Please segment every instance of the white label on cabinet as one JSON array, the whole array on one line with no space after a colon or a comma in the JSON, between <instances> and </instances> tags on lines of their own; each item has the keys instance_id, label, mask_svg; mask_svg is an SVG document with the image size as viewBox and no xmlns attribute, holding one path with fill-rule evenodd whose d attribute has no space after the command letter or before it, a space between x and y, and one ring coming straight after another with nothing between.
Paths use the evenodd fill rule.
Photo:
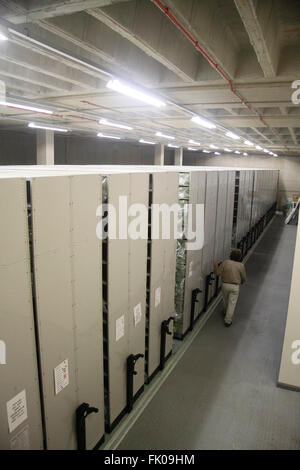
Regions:
<instances>
[{"instance_id":1,"label":"white label on cabinet","mask_svg":"<svg viewBox=\"0 0 300 470\"><path fill-rule=\"evenodd\" d=\"M10 433L14 431L20 424L26 420L28 416L27 414L26 391L24 390L7 402L7 406L8 424Z\"/></svg>"},{"instance_id":2,"label":"white label on cabinet","mask_svg":"<svg viewBox=\"0 0 300 470\"><path fill-rule=\"evenodd\" d=\"M134 307L134 325L136 326L141 320L142 317L142 313L141 302Z\"/></svg>"},{"instance_id":3,"label":"white label on cabinet","mask_svg":"<svg viewBox=\"0 0 300 470\"><path fill-rule=\"evenodd\" d=\"M161 298L161 287L157 287L159 288L156 288L155 293L155 307L156 307L160 304Z\"/></svg>"},{"instance_id":4,"label":"white label on cabinet","mask_svg":"<svg viewBox=\"0 0 300 470\"><path fill-rule=\"evenodd\" d=\"M192 260L189 264L189 272L188 276L191 277L193 273L193 262Z\"/></svg>"},{"instance_id":5,"label":"white label on cabinet","mask_svg":"<svg viewBox=\"0 0 300 470\"><path fill-rule=\"evenodd\" d=\"M56 395L66 387L69 383L69 374L68 359L65 359L64 361L57 366L54 370L55 391Z\"/></svg>"},{"instance_id":6,"label":"white label on cabinet","mask_svg":"<svg viewBox=\"0 0 300 470\"><path fill-rule=\"evenodd\" d=\"M125 319L124 315L117 319L116 322L116 341L117 341L123 337L125 333Z\"/></svg>"},{"instance_id":7,"label":"white label on cabinet","mask_svg":"<svg viewBox=\"0 0 300 470\"><path fill-rule=\"evenodd\" d=\"M4 341L2 340L0 340L0 364L5 365L6 363L6 345Z\"/></svg>"}]
</instances>

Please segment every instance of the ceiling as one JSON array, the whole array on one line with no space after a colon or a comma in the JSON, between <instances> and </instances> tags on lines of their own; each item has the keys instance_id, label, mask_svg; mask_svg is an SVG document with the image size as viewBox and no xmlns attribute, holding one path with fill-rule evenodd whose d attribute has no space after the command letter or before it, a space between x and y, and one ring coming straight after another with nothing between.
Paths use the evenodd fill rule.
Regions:
<instances>
[{"instance_id":1,"label":"ceiling","mask_svg":"<svg viewBox=\"0 0 300 470\"><path fill-rule=\"evenodd\" d=\"M25 129L29 122L67 129L74 133L94 136L99 132L131 141L142 139L188 147L189 138L199 142L201 150L214 143L223 153L223 147L251 153L254 147L244 144L244 139L280 155L300 155L300 105L292 103L292 82L300 78L300 8L298 0L164 0L87 0L83 1L73 0L0 0L0 30L9 40L0 41L0 80L6 84L6 101L31 105L53 110L53 115L34 113L0 105L0 129ZM166 106L158 108L110 90L106 85L113 78L118 78L147 91L164 101ZM217 128L209 130L190 121L194 114L214 122ZM99 124L101 117L132 127L132 131L113 128ZM176 137L173 141L155 136L157 131ZM233 140L225 135L228 130L240 136L241 140Z\"/></svg>"}]
</instances>

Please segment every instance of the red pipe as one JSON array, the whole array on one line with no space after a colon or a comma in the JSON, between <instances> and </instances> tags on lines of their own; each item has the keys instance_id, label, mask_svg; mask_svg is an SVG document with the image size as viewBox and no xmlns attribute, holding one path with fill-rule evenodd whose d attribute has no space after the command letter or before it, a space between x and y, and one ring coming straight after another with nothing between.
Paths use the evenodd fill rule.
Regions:
<instances>
[{"instance_id":1,"label":"red pipe","mask_svg":"<svg viewBox=\"0 0 300 470\"><path fill-rule=\"evenodd\" d=\"M182 24L177 20L171 12L169 8L163 4L160 0L152 0L158 7L171 21L194 45L208 61L212 66L228 83L230 87L231 92L238 98L240 102L257 115L260 120L272 133L276 133L279 138L281 137L277 130L271 128L264 120L262 115L246 101L244 97L236 90L232 81L230 78L222 69L199 44L192 36ZM289 148L285 146L285 148Z\"/></svg>"},{"instance_id":2,"label":"red pipe","mask_svg":"<svg viewBox=\"0 0 300 470\"><path fill-rule=\"evenodd\" d=\"M82 116L78 115L75 115L70 114L66 115L66 117L70 117L75 119L79 119L86 120L98 123L100 121L96 119L95 119Z\"/></svg>"}]
</instances>

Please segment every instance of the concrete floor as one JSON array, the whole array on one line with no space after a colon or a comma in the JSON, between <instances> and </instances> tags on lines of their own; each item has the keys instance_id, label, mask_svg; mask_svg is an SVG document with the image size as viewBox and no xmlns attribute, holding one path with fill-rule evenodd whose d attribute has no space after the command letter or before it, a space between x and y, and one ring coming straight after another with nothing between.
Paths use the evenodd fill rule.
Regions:
<instances>
[{"instance_id":1,"label":"concrete floor","mask_svg":"<svg viewBox=\"0 0 300 470\"><path fill-rule=\"evenodd\" d=\"M296 232L296 226L285 226L277 216L246 264L248 280L241 292L232 328L223 327L223 319L220 312L213 315L132 428L120 444L118 450L219 449L300 449L300 393L282 389L276 387L280 362L288 301Z\"/></svg>"}]
</instances>

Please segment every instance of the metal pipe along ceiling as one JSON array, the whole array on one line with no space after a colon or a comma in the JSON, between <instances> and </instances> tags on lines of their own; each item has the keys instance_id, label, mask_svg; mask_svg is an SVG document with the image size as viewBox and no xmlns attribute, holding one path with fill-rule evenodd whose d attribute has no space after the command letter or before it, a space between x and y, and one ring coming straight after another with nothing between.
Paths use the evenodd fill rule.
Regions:
<instances>
[{"instance_id":1,"label":"metal pipe along ceiling","mask_svg":"<svg viewBox=\"0 0 300 470\"><path fill-rule=\"evenodd\" d=\"M260 120L272 133L277 135L281 141L281 137L279 133L276 129L272 129L265 121L263 117L258 110L251 106L243 96L236 90L234 85L231 79L203 48L199 45L198 41L194 39L187 29L179 22L171 12L170 9L159 0L152 0L157 6L169 19L185 36L205 58L210 64L219 74L222 78L226 80L229 85L231 91L239 100L242 104L246 106L249 110L257 115ZM284 147L288 150L290 149L287 146Z\"/></svg>"}]
</instances>

